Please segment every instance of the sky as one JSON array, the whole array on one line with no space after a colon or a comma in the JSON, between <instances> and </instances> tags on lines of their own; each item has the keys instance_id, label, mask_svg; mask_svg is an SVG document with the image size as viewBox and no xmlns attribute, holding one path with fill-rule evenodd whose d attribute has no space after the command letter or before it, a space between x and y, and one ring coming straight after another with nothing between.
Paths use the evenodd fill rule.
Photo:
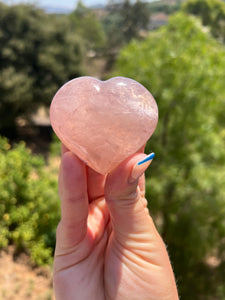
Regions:
<instances>
[{"instance_id":1,"label":"sky","mask_svg":"<svg viewBox=\"0 0 225 300\"><path fill-rule=\"evenodd\" d=\"M33 3L38 6L46 10L47 12L52 13L57 13L55 12L64 13L68 13L75 9L77 4L78 0L62 0L64 1L56 0L0 0L0 2L3 2L10 5L11 4L15 4L23 2L24 3ZM92 7L98 5L105 5L110 1L108 0L82 0L83 4L88 7ZM159 1L157 0L144 0L148 2L155 1Z\"/></svg>"},{"instance_id":2,"label":"sky","mask_svg":"<svg viewBox=\"0 0 225 300\"><path fill-rule=\"evenodd\" d=\"M64 0L61 2L62 1L52 0L1 0L1 2L3 2L7 4L16 4L21 2L30 3L34 3L38 5L38 6L45 7L51 6L54 7L60 7L69 9L73 9L76 7L77 1L78 0ZM98 4L105 4L109 1L105 0L82 0L83 4L87 6L92 6Z\"/></svg>"}]
</instances>

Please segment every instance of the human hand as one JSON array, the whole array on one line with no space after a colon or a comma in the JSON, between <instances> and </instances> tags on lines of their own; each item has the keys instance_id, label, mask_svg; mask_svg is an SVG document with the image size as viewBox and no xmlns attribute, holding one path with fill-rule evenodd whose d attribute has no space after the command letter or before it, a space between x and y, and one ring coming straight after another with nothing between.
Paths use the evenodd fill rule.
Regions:
<instances>
[{"instance_id":1,"label":"human hand","mask_svg":"<svg viewBox=\"0 0 225 300\"><path fill-rule=\"evenodd\" d=\"M61 220L58 226L54 264L54 288L56 300L90 300L139 300L176 300L178 296L173 272L165 246L154 225L147 208L147 202L144 197L145 193L144 172L150 163L149 161L137 167L137 163L147 156L142 153L138 153L127 159L112 172L106 176L100 175L88 167L73 154L63 147L62 158L59 176L59 193L61 200Z\"/></svg>"}]
</instances>

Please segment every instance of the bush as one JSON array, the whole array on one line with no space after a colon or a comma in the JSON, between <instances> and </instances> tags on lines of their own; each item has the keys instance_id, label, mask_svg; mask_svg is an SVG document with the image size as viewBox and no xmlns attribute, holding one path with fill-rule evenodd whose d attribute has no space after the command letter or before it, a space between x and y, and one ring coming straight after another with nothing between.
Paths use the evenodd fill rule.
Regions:
<instances>
[{"instance_id":1,"label":"bush","mask_svg":"<svg viewBox=\"0 0 225 300\"><path fill-rule=\"evenodd\" d=\"M0 239L0 248L5 248L10 244L14 244L17 252L25 251L30 254L32 260L35 264L39 265L51 262L55 243L55 233L57 224L59 220L59 203L57 193L57 182L56 177L45 170L45 164L43 158L39 156L33 156L22 142L12 149L6 138L0 138L0 226L1 230Z\"/></svg>"},{"instance_id":2,"label":"bush","mask_svg":"<svg viewBox=\"0 0 225 300\"><path fill-rule=\"evenodd\" d=\"M180 13L171 17L167 25L150 34L145 41L141 42L134 41L121 51L117 64L117 75L131 77L145 85L153 94L157 101L159 109L159 121L156 131L147 146L147 152L156 151L156 158L147 173L146 188L147 196L150 200L150 210L167 245L178 282L178 286L181 299L225 299L220 295L224 295L225 235L225 143L224 114L223 110L225 95L224 81L225 57L225 47L210 36L197 18ZM210 257L216 259L216 264L208 263Z\"/></svg>"}]
</instances>

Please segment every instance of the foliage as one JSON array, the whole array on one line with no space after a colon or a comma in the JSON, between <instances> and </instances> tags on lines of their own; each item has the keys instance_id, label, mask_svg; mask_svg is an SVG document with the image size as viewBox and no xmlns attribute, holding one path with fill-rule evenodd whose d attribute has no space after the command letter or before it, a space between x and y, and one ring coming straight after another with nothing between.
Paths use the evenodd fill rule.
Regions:
<instances>
[{"instance_id":1,"label":"foliage","mask_svg":"<svg viewBox=\"0 0 225 300\"><path fill-rule=\"evenodd\" d=\"M179 10L181 5L181 3L180 1L176 1L176 3L169 3L169 4L161 0L162 1L154 1L149 3L148 5L150 10L152 14L162 12L167 14L171 14Z\"/></svg>"},{"instance_id":2,"label":"foliage","mask_svg":"<svg viewBox=\"0 0 225 300\"><path fill-rule=\"evenodd\" d=\"M140 37L140 30L146 30L149 24L150 12L146 2L138 1L133 2L126 0L119 3L113 4L108 7L109 12L103 20L103 24L108 38L108 48L111 49L119 48L126 43L128 43L131 39Z\"/></svg>"},{"instance_id":3,"label":"foliage","mask_svg":"<svg viewBox=\"0 0 225 300\"><path fill-rule=\"evenodd\" d=\"M225 2L220 0L190 0L186 2L185 2L183 6L183 10L188 13L192 14L201 18L203 25L211 27L210 28L211 32L213 36L225 43Z\"/></svg>"},{"instance_id":4,"label":"foliage","mask_svg":"<svg viewBox=\"0 0 225 300\"><path fill-rule=\"evenodd\" d=\"M6 138L0 138L0 228L1 232L0 237L0 248L5 248L9 244L15 244L17 252L26 251L30 254L33 262L39 265L51 262L55 243L55 233L57 224L59 220L59 203L57 193L57 177L46 171L44 161L41 157L31 155L30 151L26 149L22 142L12 149Z\"/></svg>"},{"instance_id":5,"label":"foliage","mask_svg":"<svg viewBox=\"0 0 225 300\"><path fill-rule=\"evenodd\" d=\"M156 131L147 146L147 151L153 150L156 154L156 160L151 166L147 180L147 196L150 201L150 210L167 245L178 282L181 299L211 299L217 297L221 300L224 293L225 235L225 137L223 108L225 103L224 73L225 67L225 48L208 34L196 18L179 13L170 18L168 25L150 34L146 40L141 42L134 41L123 49L118 59L114 75L118 75L130 77L140 82L152 92L157 101L159 109L159 122ZM213 266L207 263L210 256L215 256L217 264Z\"/></svg>"},{"instance_id":6,"label":"foliage","mask_svg":"<svg viewBox=\"0 0 225 300\"><path fill-rule=\"evenodd\" d=\"M71 21L73 25L73 30L75 34L77 34L84 39L86 46L88 50L101 50L105 45L106 37L101 23L93 10L88 8L80 1L79 1L75 10L71 13L70 18Z\"/></svg>"},{"instance_id":7,"label":"foliage","mask_svg":"<svg viewBox=\"0 0 225 300\"><path fill-rule=\"evenodd\" d=\"M10 128L14 128L16 117L26 115L35 110L40 104L49 105L51 98L59 87L68 80L82 74L82 57L83 53L81 40L71 31L70 23L66 17L58 17L46 14L41 10L29 5L22 5L8 6L0 3L0 104L0 114L1 118L0 131L6 133Z\"/></svg>"}]
</instances>

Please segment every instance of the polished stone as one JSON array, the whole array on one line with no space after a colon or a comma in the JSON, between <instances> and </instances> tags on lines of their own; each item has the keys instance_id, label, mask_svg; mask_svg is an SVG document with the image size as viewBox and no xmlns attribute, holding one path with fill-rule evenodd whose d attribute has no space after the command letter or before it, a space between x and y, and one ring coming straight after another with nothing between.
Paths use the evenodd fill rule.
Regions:
<instances>
[{"instance_id":1,"label":"polished stone","mask_svg":"<svg viewBox=\"0 0 225 300\"><path fill-rule=\"evenodd\" d=\"M147 89L134 80L122 77L115 77L106 81L101 81L91 77L81 77L70 81L60 88L54 97L50 109L50 118L53 129L59 138L65 145L69 149L96 171L102 174L106 174L111 171L120 163L128 157L138 151L152 135L156 127L158 119L158 110L157 105L154 99Z\"/></svg>"}]
</instances>

